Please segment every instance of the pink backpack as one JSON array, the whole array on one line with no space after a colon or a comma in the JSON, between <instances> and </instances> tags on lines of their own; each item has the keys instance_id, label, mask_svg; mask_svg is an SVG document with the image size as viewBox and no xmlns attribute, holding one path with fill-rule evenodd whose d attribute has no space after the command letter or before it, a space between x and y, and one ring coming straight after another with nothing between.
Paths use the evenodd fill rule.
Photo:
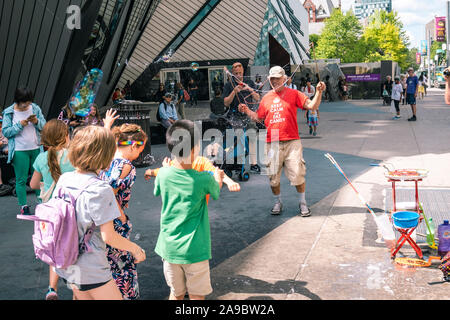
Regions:
<instances>
[{"instance_id":1,"label":"pink backpack","mask_svg":"<svg viewBox=\"0 0 450 320\"><path fill-rule=\"evenodd\" d=\"M62 269L65 269L76 263L79 255L84 252L91 252L88 243L92 236L95 227L95 223L89 228L83 239L79 240L76 213L76 202L81 193L94 181L90 178L88 182L81 190L69 190L63 187L59 189L58 195L51 198L48 202L38 205L34 216L17 215L17 219L35 221L34 232L32 239L36 258L51 266Z\"/></svg>"}]
</instances>

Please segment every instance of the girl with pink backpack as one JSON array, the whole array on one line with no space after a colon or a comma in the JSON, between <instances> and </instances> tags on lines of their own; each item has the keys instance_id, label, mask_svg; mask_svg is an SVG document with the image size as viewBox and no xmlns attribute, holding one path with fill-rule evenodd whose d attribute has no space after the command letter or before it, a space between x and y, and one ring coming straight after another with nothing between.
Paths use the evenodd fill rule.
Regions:
<instances>
[{"instance_id":1,"label":"girl with pink backpack","mask_svg":"<svg viewBox=\"0 0 450 320\"><path fill-rule=\"evenodd\" d=\"M69 266L56 268L56 272L67 284L73 291L75 300L123 300L122 295L112 276L107 256L107 245L120 250L130 252L136 264L146 260L145 251L136 244L121 236L115 231L113 221L122 216L111 186L106 182L97 177L101 170L108 168L116 151L116 139L110 130L96 126L89 126L77 131L69 147L68 158L77 171L62 174L54 192L61 196L69 194L75 209L78 236L82 247L74 263Z\"/></svg>"},{"instance_id":2,"label":"girl with pink backpack","mask_svg":"<svg viewBox=\"0 0 450 320\"><path fill-rule=\"evenodd\" d=\"M40 154L36 159L33 165L34 171L30 184L31 187L36 190L41 190L40 197L42 203L48 202L51 198L57 182L62 174L76 170L68 160L69 128L62 120L53 119L46 123L41 133L41 143L48 150ZM46 296L46 300L58 300L57 292L58 276L54 271L52 266L50 266L49 277L49 287Z\"/></svg>"}]
</instances>

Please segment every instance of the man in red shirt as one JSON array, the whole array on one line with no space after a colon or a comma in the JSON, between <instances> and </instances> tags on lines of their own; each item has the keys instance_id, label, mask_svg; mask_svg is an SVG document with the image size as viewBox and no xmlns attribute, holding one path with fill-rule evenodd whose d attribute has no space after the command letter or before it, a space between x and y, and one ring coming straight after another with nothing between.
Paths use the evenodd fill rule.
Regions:
<instances>
[{"instance_id":1,"label":"man in red shirt","mask_svg":"<svg viewBox=\"0 0 450 320\"><path fill-rule=\"evenodd\" d=\"M248 115L252 120L260 122L264 121L267 131L267 141L266 151L268 162L267 166L269 170L270 185L275 199L275 204L271 212L274 215L278 215L282 212L281 191L280 184L281 172L284 166L285 174L293 186L295 186L299 194L299 206L300 210L299 214L303 217L311 216L311 212L306 203L305 194L306 184L305 179L306 169L305 162L303 158L303 148L300 139L297 118L297 113L299 108L305 110L318 110L322 97L322 92L326 89L326 85L321 81L316 88L317 93L312 101L305 95L297 90L291 89L284 86L287 82L287 77L283 68L277 66L270 69L269 80L273 90L268 93L261 101L258 111L256 112L251 111L244 103L239 106L239 111Z\"/></svg>"}]
</instances>

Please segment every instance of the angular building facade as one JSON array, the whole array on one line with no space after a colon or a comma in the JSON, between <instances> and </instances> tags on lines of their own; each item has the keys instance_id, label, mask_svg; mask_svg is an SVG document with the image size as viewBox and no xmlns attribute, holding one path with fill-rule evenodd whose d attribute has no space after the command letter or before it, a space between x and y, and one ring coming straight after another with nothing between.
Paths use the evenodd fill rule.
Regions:
<instances>
[{"instance_id":1,"label":"angular building facade","mask_svg":"<svg viewBox=\"0 0 450 320\"><path fill-rule=\"evenodd\" d=\"M252 72L252 67L265 73L273 64L302 64L303 60L308 59L309 35L307 13L298 0L257 0L251 1L221 0L195 0L187 2L179 0L162 0L158 6L143 35L126 67L119 83L120 88L129 80L132 85L132 94L134 99L151 102L160 83L164 84L169 91L174 91L175 84L179 82L186 86L189 79L194 79L199 86L199 100L209 100L213 98L214 88L224 84L226 79L223 69L232 65L236 61L240 61L247 70L247 75L254 75L259 72ZM191 69L192 62L199 66L195 71Z\"/></svg>"},{"instance_id":2,"label":"angular building facade","mask_svg":"<svg viewBox=\"0 0 450 320\"><path fill-rule=\"evenodd\" d=\"M61 109L67 102L77 81L81 79L86 71L94 67L101 69L105 72L101 92L109 92L115 86L124 68L120 63L132 50L153 13L158 1L138 0L103 0L99 1L73 0L43 1L39 0L2 0L0 6L0 110L12 104L15 89L20 86L27 86L35 92L35 102L40 105L47 118L56 117Z\"/></svg>"},{"instance_id":3,"label":"angular building facade","mask_svg":"<svg viewBox=\"0 0 450 320\"><path fill-rule=\"evenodd\" d=\"M151 101L157 87L161 82L173 89L175 82L185 83L193 77L200 85L199 100L210 100L214 87L226 82L223 68L231 66L235 61L241 61L251 75L253 66L267 71L272 64L302 64L303 60L308 59L309 38L307 14L299 0L260 0L248 1L226 0L101 0L97 1L75 0L44 1L40 0L2 0L0 6L0 109L4 109L13 103L14 89L19 86L29 86L35 93L35 102L41 106L47 118L56 117L69 99L74 87L87 71L93 68L100 68L104 73L102 84L97 96L97 104L101 107L111 103L112 93L117 86L123 87L128 80L131 84L133 100ZM196 63L199 67L192 70L191 63Z\"/></svg>"}]
</instances>

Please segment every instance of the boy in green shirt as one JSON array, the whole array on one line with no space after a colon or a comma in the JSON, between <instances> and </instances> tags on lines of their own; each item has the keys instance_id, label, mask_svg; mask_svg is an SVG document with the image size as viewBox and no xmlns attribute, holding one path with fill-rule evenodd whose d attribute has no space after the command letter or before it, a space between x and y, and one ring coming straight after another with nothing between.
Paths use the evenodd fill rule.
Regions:
<instances>
[{"instance_id":1,"label":"boy in green shirt","mask_svg":"<svg viewBox=\"0 0 450 320\"><path fill-rule=\"evenodd\" d=\"M207 193L216 201L219 197L222 186L224 174L222 170L216 170L214 176L210 173L197 171L191 168L195 158L200 154L200 134L194 134L195 128L193 121L183 120L174 123L168 130L166 136L168 148L174 158L172 167L161 168L155 182L154 195L162 197L161 228L155 251L163 259L165 280L171 289L170 300L183 300L187 291L191 300L204 300L206 295L212 293L210 278L209 260L212 258L210 228L206 197Z\"/></svg>"}]
</instances>

